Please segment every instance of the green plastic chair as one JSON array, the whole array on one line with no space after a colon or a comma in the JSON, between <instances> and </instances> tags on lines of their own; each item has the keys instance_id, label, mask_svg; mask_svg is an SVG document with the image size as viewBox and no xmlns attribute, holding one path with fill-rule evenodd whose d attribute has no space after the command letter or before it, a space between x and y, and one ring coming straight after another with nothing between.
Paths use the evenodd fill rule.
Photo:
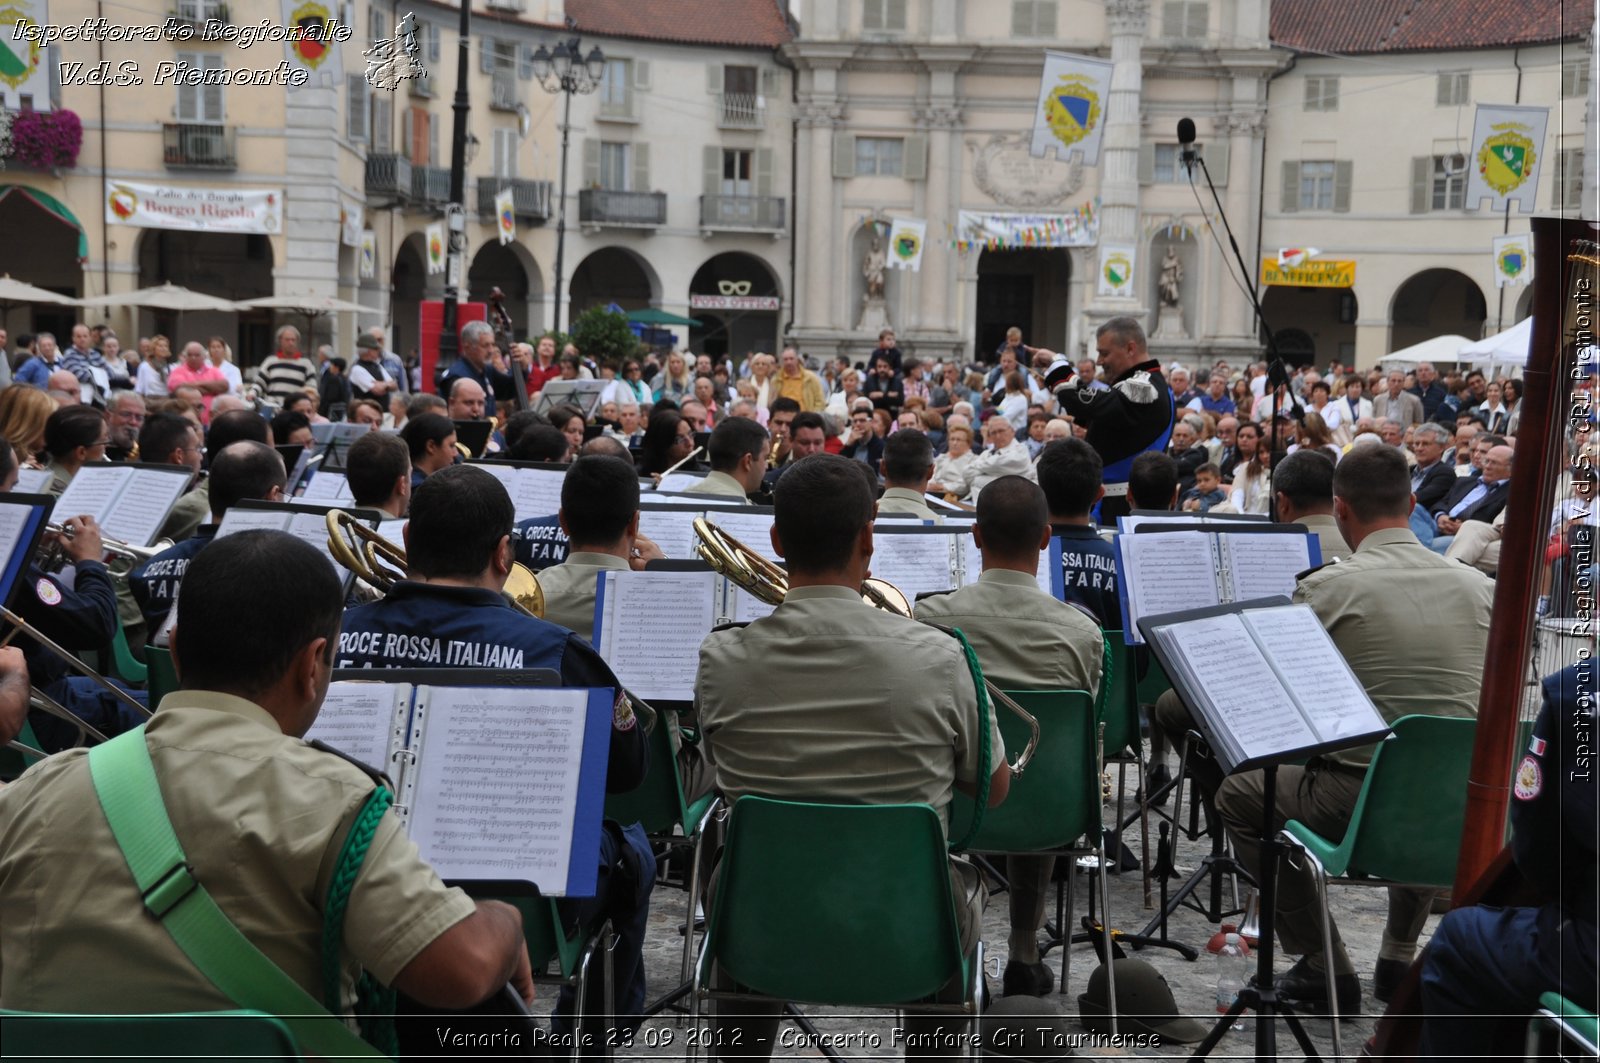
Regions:
<instances>
[{"instance_id":1,"label":"green plastic chair","mask_svg":"<svg viewBox=\"0 0 1600 1063\"><path fill-rule=\"evenodd\" d=\"M178 678L170 650L152 646L148 646L145 651L148 670L148 689L149 704L152 711L156 709L164 696L178 689Z\"/></svg>"},{"instance_id":2,"label":"green plastic chair","mask_svg":"<svg viewBox=\"0 0 1600 1063\"><path fill-rule=\"evenodd\" d=\"M500 897L522 913L523 930L535 983L574 987L578 994L573 1020L575 1029L583 1029L590 999L592 965L597 952L604 952L602 977L603 1015L615 1015L614 984L610 947L612 933L609 920L586 934L582 927L570 937L565 931L555 901L546 897ZM578 1060L580 1047L575 1038L571 1048L571 1059Z\"/></svg>"},{"instance_id":3,"label":"green plastic chair","mask_svg":"<svg viewBox=\"0 0 1600 1063\"><path fill-rule=\"evenodd\" d=\"M1583 1058L1593 1060L1600 1051L1600 1022L1595 1014L1580 1007L1556 991L1541 994L1539 1009L1529 1024L1526 1059L1530 1063L1553 1059ZM1569 1048L1575 1053L1570 1056L1566 1053Z\"/></svg>"},{"instance_id":4,"label":"green plastic chair","mask_svg":"<svg viewBox=\"0 0 1600 1063\"><path fill-rule=\"evenodd\" d=\"M1330 883L1376 886L1400 885L1443 888L1453 885L1466 806L1466 785L1477 721L1472 719L1409 714L1393 722L1393 736L1377 745L1343 840L1328 840L1297 820L1290 820L1279 836L1311 859L1321 904L1325 955L1333 947L1327 889ZM1336 1057L1341 1054L1338 1015L1331 1014ZM1336 1000L1331 963L1328 967L1328 1000Z\"/></svg>"},{"instance_id":5,"label":"green plastic chair","mask_svg":"<svg viewBox=\"0 0 1600 1063\"><path fill-rule=\"evenodd\" d=\"M63 1058L109 1058L186 1061L204 1058L249 1058L261 1060L298 1060L301 1052L283 1020L261 1012L244 1010L215 1012L108 1016L25 1012L0 1010L0 1037L6 1057Z\"/></svg>"},{"instance_id":6,"label":"green plastic chair","mask_svg":"<svg viewBox=\"0 0 1600 1063\"><path fill-rule=\"evenodd\" d=\"M148 666L133 655L127 641L124 629L119 622L112 644L114 668L117 676L130 684L141 685L146 683L148 678Z\"/></svg>"},{"instance_id":7,"label":"green plastic chair","mask_svg":"<svg viewBox=\"0 0 1600 1063\"><path fill-rule=\"evenodd\" d=\"M946 837L937 814L928 805L846 805L806 803L745 796L732 807L707 934L699 956L691 1005L691 1025L698 1029L704 1001L712 999L802 1003L949 1013L955 1006L925 1002L954 978L968 988L962 1009L971 1015L976 1037L983 956L981 940L970 958L962 953L951 886ZM745 989L736 992L718 991L712 985L714 964Z\"/></svg>"}]
</instances>

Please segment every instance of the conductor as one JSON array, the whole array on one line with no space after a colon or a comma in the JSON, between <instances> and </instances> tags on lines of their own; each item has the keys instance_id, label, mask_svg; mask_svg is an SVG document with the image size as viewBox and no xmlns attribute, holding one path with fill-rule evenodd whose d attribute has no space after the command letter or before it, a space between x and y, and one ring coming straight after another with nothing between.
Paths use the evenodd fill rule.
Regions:
<instances>
[{"instance_id":1,"label":"conductor","mask_svg":"<svg viewBox=\"0 0 1600 1063\"><path fill-rule=\"evenodd\" d=\"M1133 460L1146 450L1165 451L1174 420L1174 400L1157 361L1149 357L1144 329L1135 318L1125 316L1108 319L1096 331L1097 362L1104 369L1110 387L1095 389L1092 381L1081 379L1068 359L1056 354L1044 380L1067 415L1087 426L1086 441L1100 454L1103 464L1104 497L1098 506L1101 525L1131 511L1127 499L1127 483Z\"/></svg>"}]
</instances>

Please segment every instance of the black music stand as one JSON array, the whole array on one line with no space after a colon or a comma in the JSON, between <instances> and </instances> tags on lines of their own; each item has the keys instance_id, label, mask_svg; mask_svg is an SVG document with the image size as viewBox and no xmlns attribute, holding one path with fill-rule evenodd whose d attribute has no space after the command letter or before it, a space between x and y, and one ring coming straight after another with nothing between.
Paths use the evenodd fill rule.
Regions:
<instances>
[{"instance_id":1,"label":"black music stand","mask_svg":"<svg viewBox=\"0 0 1600 1063\"><path fill-rule=\"evenodd\" d=\"M1279 859L1287 847L1276 839L1276 772L1279 764L1342 749L1368 745L1387 736L1389 728L1310 609L1276 598L1142 618L1138 627L1188 707L1226 775L1260 768L1263 772L1262 857L1259 875L1260 931L1256 976L1239 992L1231 1006L1192 1055L1208 1057L1247 1007L1257 1011L1256 1058L1277 1058L1275 1018L1282 1018L1307 1059L1320 1057L1295 1012L1278 996L1273 980L1275 903ZM1282 702L1270 696L1245 709L1237 708L1228 690L1207 686L1207 673L1192 667L1185 639L1186 625L1204 621L1212 638L1228 616L1239 616L1239 624L1229 626L1228 637L1238 637L1242 653L1255 651L1281 685ZM1296 646L1297 666L1319 666L1339 674L1319 696L1289 681L1289 665L1279 666L1273 645L1293 620L1298 622L1298 634L1308 640ZM1295 726L1285 728L1278 718L1266 733L1245 733L1248 728L1259 725L1269 703ZM1245 614L1277 610L1257 628ZM1338 698L1338 704L1328 704L1329 691Z\"/></svg>"}]
</instances>

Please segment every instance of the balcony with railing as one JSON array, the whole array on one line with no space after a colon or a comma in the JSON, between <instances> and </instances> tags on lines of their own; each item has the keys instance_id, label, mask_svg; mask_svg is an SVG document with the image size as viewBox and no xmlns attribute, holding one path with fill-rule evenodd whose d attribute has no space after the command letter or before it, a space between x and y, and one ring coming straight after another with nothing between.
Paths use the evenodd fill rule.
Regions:
<instances>
[{"instance_id":1,"label":"balcony with railing","mask_svg":"<svg viewBox=\"0 0 1600 1063\"><path fill-rule=\"evenodd\" d=\"M163 123L164 162L168 167L193 169L234 170L236 166L234 128L225 125L205 123Z\"/></svg>"},{"instance_id":2,"label":"balcony with railing","mask_svg":"<svg viewBox=\"0 0 1600 1063\"><path fill-rule=\"evenodd\" d=\"M721 93L720 97L719 116L719 124L720 128L743 129L764 129L765 110L764 101L759 95L751 93Z\"/></svg>"},{"instance_id":3,"label":"balcony with railing","mask_svg":"<svg viewBox=\"0 0 1600 1063\"><path fill-rule=\"evenodd\" d=\"M727 229L732 230L782 231L786 226L786 201L783 197L716 195L702 195L701 200L701 228L708 230Z\"/></svg>"},{"instance_id":4,"label":"balcony with railing","mask_svg":"<svg viewBox=\"0 0 1600 1063\"><path fill-rule=\"evenodd\" d=\"M402 200L409 199L412 191L412 168L409 159L399 154L369 154L366 160L365 177L365 187L368 197L379 198L391 197Z\"/></svg>"},{"instance_id":5,"label":"balcony with railing","mask_svg":"<svg viewBox=\"0 0 1600 1063\"><path fill-rule=\"evenodd\" d=\"M449 202L450 194L450 172L447 168L413 165L411 169L411 197L414 202L421 205L441 205Z\"/></svg>"},{"instance_id":6,"label":"balcony with railing","mask_svg":"<svg viewBox=\"0 0 1600 1063\"><path fill-rule=\"evenodd\" d=\"M657 192L640 192L591 189L579 192L579 214L581 223L589 225L652 228L664 225L666 220L666 194Z\"/></svg>"},{"instance_id":7,"label":"balcony with railing","mask_svg":"<svg viewBox=\"0 0 1600 1063\"><path fill-rule=\"evenodd\" d=\"M480 215L492 217L495 213L494 198L503 190L508 188L512 190L514 215L519 218L541 222L547 220L550 215L552 193L550 181L509 178L481 177L478 181L478 210Z\"/></svg>"},{"instance_id":8,"label":"balcony with railing","mask_svg":"<svg viewBox=\"0 0 1600 1063\"><path fill-rule=\"evenodd\" d=\"M517 79L511 70L496 70L491 77L490 109L504 111L515 111L519 102L517 88Z\"/></svg>"}]
</instances>

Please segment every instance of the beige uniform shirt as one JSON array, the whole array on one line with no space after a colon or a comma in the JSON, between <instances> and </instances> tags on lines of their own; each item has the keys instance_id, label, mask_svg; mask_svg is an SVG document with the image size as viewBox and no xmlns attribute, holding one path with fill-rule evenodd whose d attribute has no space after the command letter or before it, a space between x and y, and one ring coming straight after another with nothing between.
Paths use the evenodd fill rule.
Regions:
<instances>
[{"instance_id":1,"label":"beige uniform shirt","mask_svg":"<svg viewBox=\"0 0 1600 1063\"><path fill-rule=\"evenodd\" d=\"M209 484L208 479L178 499L158 534L158 539L170 539L174 542L180 542L192 536L197 528L210 519Z\"/></svg>"},{"instance_id":2,"label":"beige uniform shirt","mask_svg":"<svg viewBox=\"0 0 1600 1063\"><path fill-rule=\"evenodd\" d=\"M978 582L948 593L929 596L916 603L916 618L950 628L960 628L973 646L986 678L1006 690L1085 690L1094 695L1098 690L1102 661L1102 638L1099 626L1078 609L1042 591L1031 575L1003 569L984 569Z\"/></svg>"},{"instance_id":3,"label":"beige uniform shirt","mask_svg":"<svg viewBox=\"0 0 1600 1063\"><path fill-rule=\"evenodd\" d=\"M1331 514L1313 514L1304 516L1293 522L1304 525L1317 539L1321 554L1321 562L1325 564L1330 562L1335 558L1346 559L1354 553L1344 538Z\"/></svg>"},{"instance_id":4,"label":"beige uniform shirt","mask_svg":"<svg viewBox=\"0 0 1600 1063\"><path fill-rule=\"evenodd\" d=\"M750 504L744 486L727 473L712 471L700 482L686 489L683 494L702 494L735 499L744 504Z\"/></svg>"},{"instance_id":5,"label":"beige uniform shirt","mask_svg":"<svg viewBox=\"0 0 1600 1063\"><path fill-rule=\"evenodd\" d=\"M959 642L943 632L864 604L856 590L827 586L794 588L772 614L745 627L712 632L701 645L696 697L708 758L714 762L717 783L730 800L748 794L794 799L875 803L928 803L948 826L947 810L954 782L976 785L982 773L992 774L1006 759L998 727L990 720L991 762L980 765L977 692Z\"/></svg>"},{"instance_id":6,"label":"beige uniform shirt","mask_svg":"<svg viewBox=\"0 0 1600 1063\"><path fill-rule=\"evenodd\" d=\"M1480 572L1431 552L1408 529L1386 529L1370 534L1344 562L1315 569L1298 582L1293 600L1311 605L1357 677L1387 722L1409 714L1474 718L1480 693L1494 583ZM1329 754L1326 758L1355 768L1369 764L1374 747L1368 746Z\"/></svg>"},{"instance_id":7,"label":"beige uniform shirt","mask_svg":"<svg viewBox=\"0 0 1600 1063\"><path fill-rule=\"evenodd\" d=\"M624 559L608 554L584 551L570 552L565 562L540 570L538 579L545 596L544 619L573 631L594 645L594 614L597 596L597 581L601 573L607 570L628 571L630 566Z\"/></svg>"},{"instance_id":8,"label":"beige uniform shirt","mask_svg":"<svg viewBox=\"0 0 1600 1063\"><path fill-rule=\"evenodd\" d=\"M927 505L925 498L921 493L908 488L890 487L885 490L878 503L878 515L883 516L912 516L942 524L943 517Z\"/></svg>"},{"instance_id":9,"label":"beige uniform shirt","mask_svg":"<svg viewBox=\"0 0 1600 1063\"><path fill-rule=\"evenodd\" d=\"M376 783L350 763L283 734L272 717L252 702L219 693L186 691L167 696L145 732L167 812L199 882L242 933L311 995L321 1001L320 940L327 887L351 823ZM162 926L150 917L93 790L86 750L75 749L47 759L0 792L0 1007L34 1011L103 1012L199 1011L231 1008L236 1005L199 974ZM460 890L444 886L390 813L381 820L351 897L344 927L346 1001L351 997L355 959L387 985L438 935L473 913L474 905Z\"/></svg>"}]
</instances>

